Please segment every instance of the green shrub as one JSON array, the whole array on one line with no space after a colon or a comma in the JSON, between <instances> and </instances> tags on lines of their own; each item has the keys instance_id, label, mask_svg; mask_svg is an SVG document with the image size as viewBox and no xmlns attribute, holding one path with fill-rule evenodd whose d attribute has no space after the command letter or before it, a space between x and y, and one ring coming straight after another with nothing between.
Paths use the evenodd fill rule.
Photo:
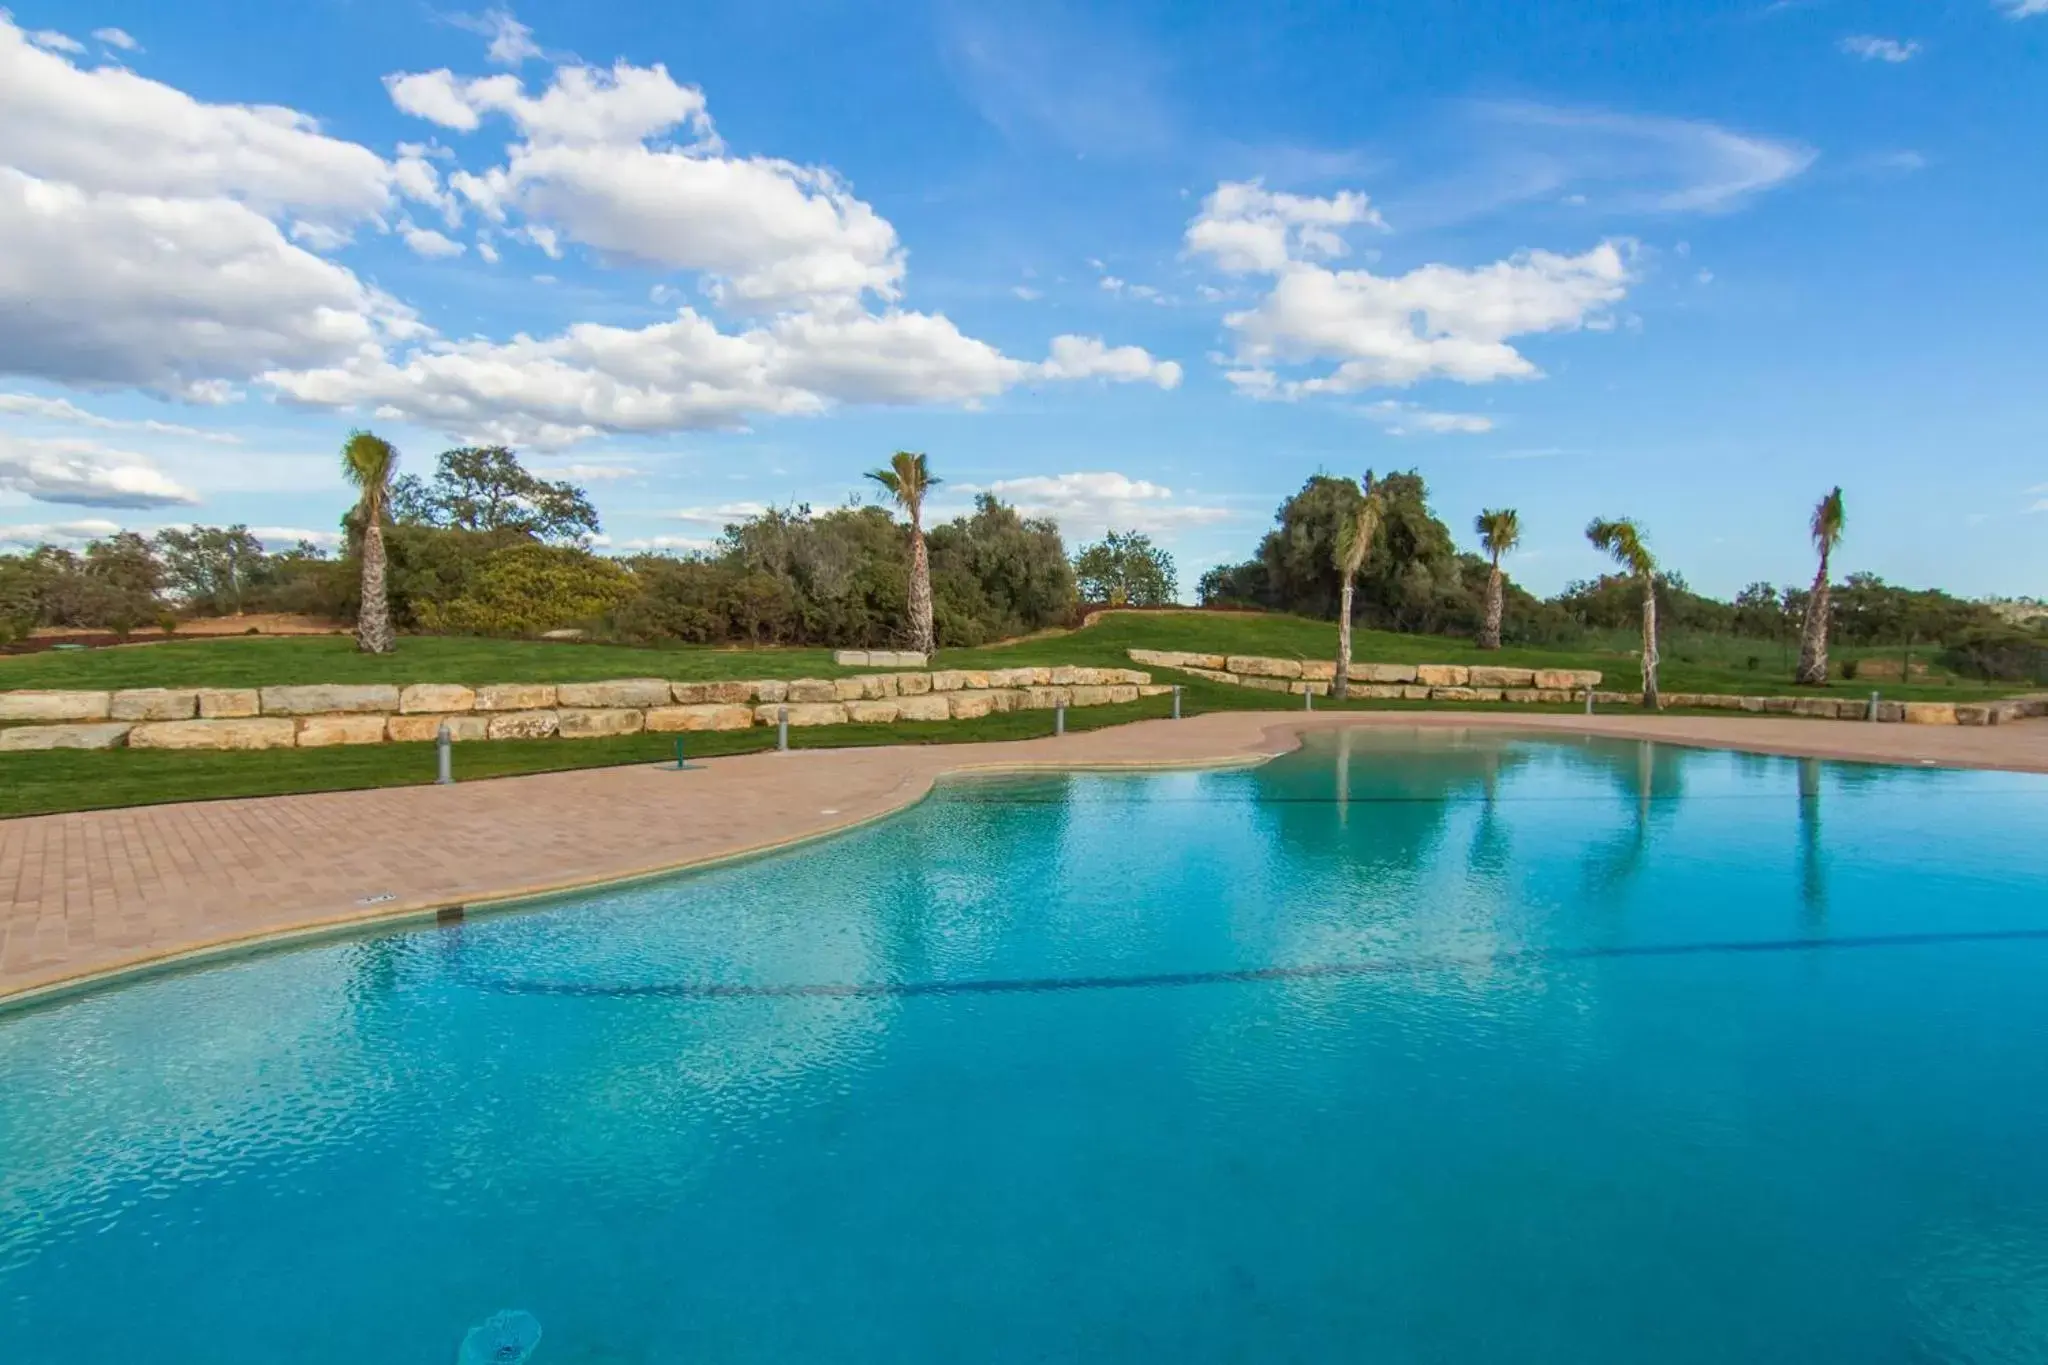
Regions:
<instances>
[{"instance_id":1,"label":"green shrub","mask_svg":"<svg viewBox=\"0 0 2048 1365\"><path fill-rule=\"evenodd\" d=\"M446 603L422 602L416 608L421 626L428 630L481 635L529 635L595 620L606 615L632 596L636 587L632 573L615 561L598 557L580 548L524 543L493 551L484 560L461 594Z\"/></svg>"}]
</instances>

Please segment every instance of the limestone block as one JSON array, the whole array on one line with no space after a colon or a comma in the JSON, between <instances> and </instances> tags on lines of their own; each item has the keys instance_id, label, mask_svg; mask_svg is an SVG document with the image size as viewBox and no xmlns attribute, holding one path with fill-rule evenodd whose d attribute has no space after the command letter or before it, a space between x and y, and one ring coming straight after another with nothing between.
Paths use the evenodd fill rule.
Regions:
<instances>
[{"instance_id":1,"label":"limestone block","mask_svg":"<svg viewBox=\"0 0 2048 1365\"><path fill-rule=\"evenodd\" d=\"M856 700L847 702L845 708L848 722L862 724L886 724L895 722L900 716L900 705L894 700Z\"/></svg>"},{"instance_id":2,"label":"limestone block","mask_svg":"<svg viewBox=\"0 0 2048 1365\"><path fill-rule=\"evenodd\" d=\"M677 705L728 705L748 703L755 701L757 684L739 681L677 683L671 684L671 696Z\"/></svg>"},{"instance_id":3,"label":"limestone block","mask_svg":"<svg viewBox=\"0 0 2048 1365\"><path fill-rule=\"evenodd\" d=\"M1642 698L1641 693L1630 693L1614 691L1596 691L1594 695L1596 703L1610 705L1640 705Z\"/></svg>"},{"instance_id":4,"label":"limestone block","mask_svg":"<svg viewBox=\"0 0 2048 1365\"><path fill-rule=\"evenodd\" d=\"M1516 688L1535 686L1535 673L1534 669L1497 666L1471 666L1468 671L1468 684L1475 687Z\"/></svg>"},{"instance_id":5,"label":"limestone block","mask_svg":"<svg viewBox=\"0 0 2048 1365\"><path fill-rule=\"evenodd\" d=\"M1430 700L1465 702L1480 700L1477 692L1470 687L1453 685L1454 686L1430 686L1429 694Z\"/></svg>"},{"instance_id":6,"label":"limestone block","mask_svg":"<svg viewBox=\"0 0 2048 1365\"><path fill-rule=\"evenodd\" d=\"M115 747L126 737L132 727L127 723L62 723L58 724L22 726L0 729L0 752L63 749L107 749Z\"/></svg>"},{"instance_id":7,"label":"limestone block","mask_svg":"<svg viewBox=\"0 0 2048 1365\"><path fill-rule=\"evenodd\" d=\"M487 739L491 717L470 712L465 713L396 715L387 718L386 737L390 742L432 742L437 740L440 727L446 724L452 742L472 742Z\"/></svg>"},{"instance_id":8,"label":"limestone block","mask_svg":"<svg viewBox=\"0 0 2048 1365\"><path fill-rule=\"evenodd\" d=\"M1416 667L1410 664L1353 663L1352 676L1370 683L1383 684L1394 683L1405 684L1417 681Z\"/></svg>"},{"instance_id":9,"label":"limestone block","mask_svg":"<svg viewBox=\"0 0 2048 1365\"><path fill-rule=\"evenodd\" d=\"M1949 703L1926 702L1906 702L1904 706L1906 724L1953 725L1958 723L1955 704Z\"/></svg>"},{"instance_id":10,"label":"limestone block","mask_svg":"<svg viewBox=\"0 0 2048 1365\"><path fill-rule=\"evenodd\" d=\"M591 709L639 709L669 705L672 700L672 684L662 679L639 678L602 681L591 683L562 683L557 690L557 705L562 708ZM568 736L569 728L565 714L562 733Z\"/></svg>"},{"instance_id":11,"label":"limestone block","mask_svg":"<svg viewBox=\"0 0 2048 1365\"><path fill-rule=\"evenodd\" d=\"M960 690L967 686L965 673L957 670L942 670L931 673L931 687L934 692L950 692Z\"/></svg>"},{"instance_id":12,"label":"limestone block","mask_svg":"<svg viewBox=\"0 0 2048 1365\"><path fill-rule=\"evenodd\" d=\"M1183 671L1208 681L1237 685L1240 681L1237 675L1218 670L1191 667Z\"/></svg>"},{"instance_id":13,"label":"limestone block","mask_svg":"<svg viewBox=\"0 0 2048 1365\"><path fill-rule=\"evenodd\" d=\"M109 714L114 721L169 721L195 718L198 710L198 693L194 690L177 690L151 688L119 691L112 693Z\"/></svg>"},{"instance_id":14,"label":"limestone block","mask_svg":"<svg viewBox=\"0 0 2048 1365\"><path fill-rule=\"evenodd\" d=\"M488 722L488 737L493 740L510 739L532 739L547 738L556 734L560 719L554 710L529 710L492 715Z\"/></svg>"},{"instance_id":15,"label":"limestone block","mask_svg":"<svg viewBox=\"0 0 2048 1365\"><path fill-rule=\"evenodd\" d=\"M398 711L402 714L442 714L472 711L476 705L476 692L469 687L453 684L413 684L405 687L400 691Z\"/></svg>"},{"instance_id":16,"label":"limestone block","mask_svg":"<svg viewBox=\"0 0 2048 1365\"><path fill-rule=\"evenodd\" d=\"M988 715L995 709L989 691L983 690L956 690L946 694L951 718L957 720L979 719Z\"/></svg>"},{"instance_id":17,"label":"limestone block","mask_svg":"<svg viewBox=\"0 0 2048 1365\"><path fill-rule=\"evenodd\" d=\"M856 701L869 697L872 679L858 677L850 677L834 680L835 700L842 702Z\"/></svg>"},{"instance_id":18,"label":"limestone block","mask_svg":"<svg viewBox=\"0 0 2048 1365\"><path fill-rule=\"evenodd\" d=\"M901 673L894 675L898 686L898 695L905 697L924 695L932 691L932 676L927 673Z\"/></svg>"},{"instance_id":19,"label":"limestone block","mask_svg":"<svg viewBox=\"0 0 2048 1365\"><path fill-rule=\"evenodd\" d=\"M1399 689L1402 698L1408 700L1426 700L1430 699L1432 688L1418 683L1403 684Z\"/></svg>"},{"instance_id":20,"label":"limestone block","mask_svg":"<svg viewBox=\"0 0 2048 1365\"><path fill-rule=\"evenodd\" d=\"M474 709L486 712L532 712L550 709L557 704L557 687L552 684L512 683L489 685L476 689ZM503 738L493 726L492 738Z\"/></svg>"},{"instance_id":21,"label":"limestone block","mask_svg":"<svg viewBox=\"0 0 2048 1365\"><path fill-rule=\"evenodd\" d=\"M1835 701L1831 698L1808 698L1794 699L1793 714L1811 718L1835 719Z\"/></svg>"},{"instance_id":22,"label":"limestone block","mask_svg":"<svg viewBox=\"0 0 2048 1365\"><path fill-rule=\"evenodd\" d=\"M1543 692L1532 687L1518 687L1504 690L1504 701L1516 704L1537 704L1543 701Z\"/></svg>"},{"instance_id":23,"label":"limestone block","mask_svg":"<svg viewBox=\"0 0 2048 1365\"><path fill-rule=\"evenodd\" d=\"M1877 720L1881 723L1902 723L1905 718L1904 703L1879 701L1877 712Z\"/></svg>"},{"instance_id":24,"label":"limestone block","mask_svg":"<svg viewBox=\"0 0 2048 1365\"><path fill-rule=\"evenodd\" d=\"M1334 660L1325 661L1317 660L1303 660L1301 664L1301 677L1305 680L1330 682L1334 680L1336 667Z\"/></svg>"},{"instance_id":25,"label":"limestone block","mask_svg":"<svg viewBox=\"0 0 2048 1365\"><path fill-rule=\"evenodd\" d=\"M1115 704L1127 703L1136 701L1140 695L1139 685L1127 683L1109 685L1110 701Z\"/></svg>"},{"instance_id":26,"label":"limestone block","mask_svg":"<svg viewBox=\"0 0 2048 1365\"><path fill-rule=\"evenodd\" d=\"M303 718L298 723L297 745L304 748L381 743L386 739L387 716L380 714L314 716Z\"/></svg>"},{"instance_id":27,"label":"limestone block","mask_svg":"<svg viewBox=\"0 0 2048 1365\"><path fill-rule=\"evenodd\" d=\"M1021 709L1050 709L1069 700L1071 689L1062 687L1048 686L1034 686L1024 690L1024 699Z\"/></svg>"},{"instance_id":28,"label":"limestone block","mask_svg":"<svg viewBox=\"0 0 2048 1365\"><path fill-rule=\"evenodd\" d=\"M1228 664L1227 655L1189 653L1183 655L1183 667L1202 667L1221 671L1227 670Z\"/></svg>"},{"instance_id":29,"label":"limestone block","mask_svg":"<svg viewBox=\"0 0 2048 1365\"><path fill-rule=\"evenodd\" d=\"M1581 698L1569 690L1536 688L1536 701L1541 704L1568 704Z\"/></svg>"},{"instance_id":30,"label":"limestone block","mask_svg":"<svg viewBox=\"0 0 2048 1365\"><path fill-rule=\"evenodd\" d=\"M1135 687L1139 697L1153 697L1171 694L1175 689L1171 684L1142 684Z\"/></svg>"},{"instance_id":31,"label":"limestone block","mask_svg":"<svg viewBox=\"0 0 2048 1365\"><path fill-rule=\"evenodd\" d=\"M648 709L643 717L646 731L664 733L695 731L717 731L746 729L754 724L755 714L752 706L739 703L702 703Z\"/></svg>"},{"instance_id":32,"label":"limestone block","mask_svg":"<svg viewBox=\"0 0 2048 1365\"><path fill-rule=\"evenodd\" d=\"M298 740L296 723L287 717L208 720L203 719L137 724L128 733L128 747L144 749L213 750L250 750L294 747Z\"/></svg>"},{"instance_id":33,"label":"limestone block","mask_svg":"<svg viewBox=\"0 0 2048 1365\"><path fill-rule=\"evenodd\" d=\"M1504 689L1485 687L1473 687L1474 700L1484 702L1495 703L1502 702L1505 698Z\"/></svg>"},{"instance_id":34,"label":"limestone block","mask_svg":"<svg viewBox=\"0 0 2048 1365\"><path fill-rule=\"evenodd\" d=\"M848 717L847 706L835 702L792 702L786 704L789 725L793 728L847 723ZM778 723L778 716L786 705L767 705L755 708L756 722L773 726Z\"/></svg>"},{"instance_id":35,"label":"limestone block","mask_svg":"<svg viewBox=\"0 0 2048 1365\"><path fill-rule=\"evenodd\" d=\"M900 698L898 702L899 718L904 721L939 721L951 718L951 711L947 694L927 692Z\"/></svg>"},{"instance_id":36,"label":"limestone block","mask_svg":"<svg viewBox=\"0 0 2048 1365\"><path fill-rule=\"evenodd\" d=\"M308 716L312 715L390 713L399 710L399 688L386 684L360 685L334 685L266 686L260 690L262 712L266 715Z\"/></svg>"},{"instance_id":37,"label":"limestone block","mask_svg":"<svg viewBox=\"0 0 2048 1365\"><path fill-rule=\"evenodd\" d=\"M575 708L563 707L558 712L557 736L566 739L611 737L639 733L645 728L645 716L642 710L623 708Z\"/></svg>"},{"instance_id":38,"label":"limestone block","mask_svg":"<svg viewBox=\"0 0 2048 1365\"><path fill-rule=\"evenodd\" d=\"M1416 670L1416 681L1431 688L1450 687L1462 687L1468 685L1470 671L1465 666L1445 665L1417 665Z\"/></svg>"},{"instance_id":39,"label":"limestone block","mask_svg":"<svg viewBox=\"0 0 2048 1365\"><path fill-rule=\"evenodd\" d=\"M198 716L203 719L238 719L259 716L261 709L260 692L253 689L200 689L196 694Z\"/></svg>"},{"instance_id":40,"label":"limestone block","mask_svg":"<svg viewBox=\"0 0 2048 1365\"><path fill-rule=\"evenodd\" d=\"M1955 705L1956 724L1966 726L1982 726L1997 723L1996 717L1997 707L1985 704L1966 703Z\"/></svg>"},{"instance_id":41,"label":"limestone block","mask_svg":"<svg viewBox=\"0 0 2048 1365\"><path fill-rule=\"evenodd\" d=\"M1762 710L1767 714L1796 714L1797 699L1785 697L1764 697L1762 701Z\"/></svg>"},{"instance_id":42,"label":"limestone block","mask_svg":"<svg viewBox=\"0 0 2048 1365\"><path fill-rule=\"evenodd\" d=\"M916 651L870 651L869 658L870 666L903 669L924 669L928 662L926 654Z\"/></svg>"},{"instance_id":43,"label":"limestone block","mask_svg":"<svg viewBox=\"0 0 2048 1365\"><path fill-rule=\"evenodd\" d=\"M867 667L871 665L870 651L862 650L843 649L834 652L833 661L835 665L843 667Z\"/></svg>"},{"instance_id":44,"label":"limestone block","mask_svg":"<svg viewBox=\"0 0 2048 1365\"><path fill-rule=\"evenodd\" d=\"M1333 683L1319 680L1305 680L1296 681L1290 684L1288 690L1296 695L1309 694L1320 696L1328 696Z\"/></svg>"},{"instance_id":45,"label":"limestone block","mask_svg":"<svg viewBox=\"0 0 2048 1365\"><path fill-rule=\"evenodd\" d=\"M804 678L789 681L785 701L796 704L836 703L840 698L835 684L832 680Z\"/></svg>"},{"instance_id":46,"label":"limestone block","mask_svg":"<svg viewBox=\"0 0 2048 1365\"><path fill-rule=\"evenodd\" d=\"M1273 658L1258 656L1228 656L1226 667L1229 672L1250 676L1285 679L1295 679L1302 676L1302 666L1300 660Z\"/></svg>"},{"instance_id":47,"label":"limestone block","mask_svg":"<svg viewBox=\"0 0 2048 1365\"><path fill-rule=\"evenodd\" d=\"M1274 677L1239 675L1233 675L1236 682L1240 685L1250 688L1282 693L1290 692L1290 684L1288 680Z\"/></svg>"},{"instance_id":48,"label":"limestone block","mask_svg":"<svg viewBox=\"0 0 2048 1365\"><path fill-rule=\"evenodd\" d=\"M990 670L987 675L990 688L1012 688L1030 686L1034 681L1034 670L1028 667Z\"/></svg>"},{"instance_id":49,"label":"limestone block","mask_svg":"<svg viewBox=\"0 0 2048 1365\"><path fill-rule=\"evenodd\" d=\"M110 714L111 697L109 692L71 691L0 691L0 721L44 722L91 721L106 720Z\"/></svg>"},{"instance_id":50,"label":"limestone block","mask_svg":"<svg viewBox=\"0 0 2048 1365\"><path fill-rule=\"evenodd\" d=\"M781 680L763 680L751 684L752 698L761 703L768 704L781 703L788 700L788 684Z\"/></svg>"},{"instance_id":51,"label":"limestone block","mask_svg":"<svg viewBox=\"0 0 2048 1365\"><path fill-rule=\"evenodd\" d=\"M1159 651L1134 648L1127 650L1127 656L1135 662L1153 666L1170 667L1180 667L1186 656L1176 651Z\"/></svg>"},{"instance_id":52,"label":"limestone block","mask_svg":"<svg viewBox=\"0 0 2048 1365\"><path fill-rule=\"evenodd\" d=\"M1391 683L1365 683L1352 685L1348 692L1351 697L1378 700L1403 699L1407 686Z\"/></svg>"}]
</instances>

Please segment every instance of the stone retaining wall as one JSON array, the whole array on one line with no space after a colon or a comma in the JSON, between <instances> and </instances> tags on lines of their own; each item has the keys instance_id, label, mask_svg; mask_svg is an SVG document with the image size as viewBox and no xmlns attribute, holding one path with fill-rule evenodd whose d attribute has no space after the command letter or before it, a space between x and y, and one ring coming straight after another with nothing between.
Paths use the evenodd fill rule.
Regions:
<instances>
[{"instance_id":1,"label":"stone retaining wall","mask_svg":"<svg viewBox=\"0 0 2048 1365\"><path fill-rule=\"evenodd\" d=\"M1581 703L1591 688L1596 704L1641 705L1642 692L1598 691L1603 674L1587 670L1554 670L1483 666L1353 663L1349 693L1362 698L1534 704ZM1665 692L1660 697L1662 709L1714 709L1818 718L1920 724L1980 726L2048 715L2048 698L2037 697L1973 703L1879 701L1874 718L1867 698L1751 696ZM1213 681L1278 692L1328 694L1336 668L1333 662L1131 649L1133 662L1183 671Z\"/></svg>"},{"instance_id":2,"label":"stone retaining wall","mask_svg":"<svg viewBox=\"0 0 2048 1365\"><path fill-rule=\"evenodd\" d=\"M865 674L835 679L678 682L650 678L555 684L302 685L245 689L138 689L110 692L0 691L0 752L64 748L257 749L432 741L445 723L456 741L545 738L594 738L638 733L731 730L775 724L785 707L791 726L969 719L1015 710L1122 703L1171 691L1140 670L1059 666Z\"/></svg>"}]
</instances>

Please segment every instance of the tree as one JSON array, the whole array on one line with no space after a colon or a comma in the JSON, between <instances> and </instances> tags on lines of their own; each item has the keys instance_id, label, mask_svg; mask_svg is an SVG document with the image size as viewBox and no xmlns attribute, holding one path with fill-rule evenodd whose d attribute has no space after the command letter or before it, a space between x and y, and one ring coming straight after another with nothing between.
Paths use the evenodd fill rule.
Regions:
<instances>
[{"instance_id":1,"label":"tree","mask_svg":"<svg viewBox=\"0 0 2048 1365\"><path fill-rule=\"evenodd\" d=\"M196 526L188 529L167 528L159 532L155 540L167 582L185 605L214 614L243 614L246 593L259 579L267 561L263 547L244 524L224 528Z\"/></svg>"},{"instance_id":2,"label":"tree","mask_svg":"<svg viewBox=\"0 0 2048 1365\"><path fill-rule=\"evenodd\" d=\"M1475 529L1490 561L1484 621L1476 643L1481 650L1500 649L1503 614L1503 578L1500 567L1502 557L1517 547L1520 540L1519 514L1513 509L1486 509L1475 518Z\"/></svg>"},{"instance_id":3,"label":"tree","mask_svg":"<svg viewBox=\"0 0 2048 1365\"><path fill-rule=\"evenodd\" d=\"M387 589L387 568L384 531L392 480L398 461L397 449L366 430L352 431L342 450L343 474L361 492L355 512L361 527L361 592L356 635L359 652L375 654L388 653L395 649Z\"/></svg>"},{"instance_id":4,"label":"tree","mask_svg":"<svg viewBox=\"0 0 2048 1365\"><path fill-rule=\"evenodd\" d=\"M929 490L942 482L930 474L925 454L898 451L887 467L871 471L865 476L882 486L905 512L910 524L910 575L908 589L908 617L913 648L929 656L935 652L932 593L929 563L922 525L922 507Z\"/></svg>"},{"instance_id":5,"label":"tree","mask_svg":"<svg viewBox=\"0 0 2048 1365\"><path fill-rule=\"evenodd\" d=\"M1177 577L1173 557L1138 530L1119 532L1111 530L1101 541L1086 547L1075 557L1074 572L1083 599L1112 605L1145 607L1167 605L1177 600Z\"/></svg>"},{"instance_id":6,"label":"tree","mask_svg":"<svg viewBox=\"0 0 2048 1365\"><path fill-rule=\"evenodd\" d=\"M1657 677L1658 660L1655 580L1656 576L1655 560L1643 542L1639 527L1630 519L1609 520L1596 518L1587 527L1586 534L1592 544L1620 564L1635 581L1641 592L1642 629L1641 672L1644 708L1654 710L1659 707Z\"/></svg>"},{"instance_id":7,"label":"tree","mask_svg":"<svg viewBox=\"0 0 2048 1365\"><path fill-rule=\"evenodd\" d=\"M1378 532L1382 515L1382 497L1371 470L1366 472L1357 508L1351 517L1339 525L1335 548L1335 559L1341 582L1338 620L1339 628L1338 654L1333 681L1333 692L1340 699L1348 695L1349 675L1352 658L1352 615L1356 577L1371 549Z\"/></svg>"},{"instance_id":8,"label":"tree","mask_svg":"<svg viewBox=\"0 0 2048 1365\"><path fill-rule=\"evenodd\" d=\"M509 447L460 447L441 453L431 485L412 475L397 479L391 490L390 504L397 520L455 530L490 533L507 532L553 542L581 541L601 529L597 513L583 490L570 483L544 480L527 471Z\"/></svg>"},{"instance_id":9,"label":"tree","mask_svg":"<svg viewBox=\"0 0 2048 1365\"><path fill-rule=\"evenodd\" d=\"M1795 678L1796 683L1807 685L1826 685L1828 673L1828 644L1830 599L1829 560L1845 529L1845 514L1842 491L1839 485L1817 503L1810 518L1810 534L1819 558L1819 564L1802 625L1800 659Z\"/></svg>"}]
</instances>

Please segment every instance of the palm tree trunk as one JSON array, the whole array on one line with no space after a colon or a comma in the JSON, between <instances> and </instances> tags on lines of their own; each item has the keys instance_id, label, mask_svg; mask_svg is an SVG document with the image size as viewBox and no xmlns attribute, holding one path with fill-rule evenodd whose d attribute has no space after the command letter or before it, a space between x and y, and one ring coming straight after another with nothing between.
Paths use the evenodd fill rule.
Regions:
<instances>
[{"instance_id":1,"label":"palm tree trunk","mask_svg":"<svg viewBox=\"0 0 2048 1365\"><path fill-rule=\"evenodd\" d=\"M908 608L914 649L930 658L935 652L934 613L927 552L920 525L914 517L911 526L912 557L908 596Z\"/></svg>"},{"instance_id":2,"label":"palm tree trunk","mask_svg":"<svg viewBox=\"0 0 2048 1365\"><path fill-rule=\"evenodd\" d=\"M1352 616L1354 585L1352 575L1346 574L1343 578L1340 597L1338 652L1332 688L1334 696L1340 699L1347 697L1353 645L1352 638Z\"/></svg>"},{"instance_id":3,"label":"palm tree trunk","mask_svg":"<svg viewBox=\"0 0 2048 1365\"><path fill-rule=\"evenodd\" d=\"M1643 623L1643 641L1641 658L1643 703L1646 710L1659 710L1657 628L1654 578L1645 577L1644 588L1642 617Z\"/></svg>"},{"instance_id":4,"label":"palm tree trunk","mask_svg":"<svg viewBox=\"0 0 2048 1365\"><path fill-rule=\"evenodd\" d=\"M1477 642L1478 648L1485 650L1498 650L1501 646L1501 630L1503 615L1503 578L1496 559L1492 565L1488 586L1484 623Z\"/></svg>"},{"instance_id":5,"label":"palm tree trunk","mask_svg":"<svg viewBox=\"0 0 2048 1365\"><path fill-rule=\"evenodd\" d=\"M1808 601L1802 626L1800 659L1795 678L1796 683L1807 685L1826 685L1828 673L1827 641L1830 600L1828 554L1823 549L1817 576Z\"/></svg>"},{"instance_id":6,"label":"palm tree trunk","mask_svg":"<svg viewBox=\"0 0 2048 1365\"><path fill-rule=\"evenodd\" d=\"M361 592L357 631L357 644L360 652L378 654L393 652L394 646L387 591L387 565L381 525L373 517L365 528L362 541Z\"/></svg>"}]
</instances>

